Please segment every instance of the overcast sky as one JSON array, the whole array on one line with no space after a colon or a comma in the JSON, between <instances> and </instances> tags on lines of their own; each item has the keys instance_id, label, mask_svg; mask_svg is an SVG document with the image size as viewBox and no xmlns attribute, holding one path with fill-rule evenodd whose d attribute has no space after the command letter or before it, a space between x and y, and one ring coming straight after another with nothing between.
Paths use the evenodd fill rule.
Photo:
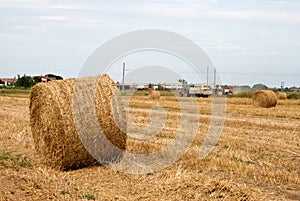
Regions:
<instances>
[{"instance_id":1,"label":"overcast sky","mask_svg":"<svg viewBox=\"0 0 300 201\"><path fill-rule=\"evenodd\" d=\"M224 1L216 0L191 1L187 0L165 1L135 0L114 0L110 1L92 0L79 1L63 0L0 0L0 77L13 77L18 74L39 75L49 73L61 74L64 78L76 77L85 61L94 50L103 43L116 36L130 31L142 29L162 29L178 33L192 40L206 52L214 64L224 84L246 84L251 86L256 83L263 83L267 85L280 87L280 82L284 81L286 86L300 86L300 0L228 0Z\"/></svg>"}]
</instances>

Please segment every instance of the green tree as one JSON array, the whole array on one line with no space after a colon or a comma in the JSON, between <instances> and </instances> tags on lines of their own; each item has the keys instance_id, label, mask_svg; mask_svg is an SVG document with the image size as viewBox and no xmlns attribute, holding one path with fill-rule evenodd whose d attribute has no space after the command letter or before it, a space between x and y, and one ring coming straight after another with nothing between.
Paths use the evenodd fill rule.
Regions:
<instances>
[{"instance_id":1,"label":"green tree","mask_svg":"<svg viewBox=\"0 0 300 201\"><path fill-rule=\"evenodd\" d=\"M179 79L178 81L181 85L182 83L182 90L185 91L189 90L189 87L191 86L189 86L187 81L183 79Z\"/></svg>"},{"instance_id":2,"label":"green tree","mask_svg":"<svg viewBox=\"0 0 300 201\"><path fill-rule=\"evenodd\" d=\"M158 89L159 91L163 91L165 89L160 85L162 84L158 84Z\"/></svg>"},{"instance_id":3,"label":"green tree","mask_svg":"<svg viewBox=\"0 0 300 201\"><path fill-rule=\"evenodd\" d=\"M256 84L254 85L253 85L252 89L253 91L260 90L265 90L269 88L265 85L263 84Z\"/></svg>"},{"instance_id":4,"label":"green tree","mask_svg":"<svg viewBox=\"0 0 300 201\"><path fill-rule=\"evenodd\" d=\"M28 88L32 87L34 85L34 81L31 76L27 76L25 73L21 78L19 74L18 73L18 78L15 84L15 85L20 87L24 87L25 89Z\"/></svg>"},{"instance_id":5,"label":"green tree","mask_svg":"<svg viewBox=\"0 0 300 201\"><path fill-rule=\"evenodd\" d=\"M32 79L35 81L33 82L38 83L42 81L41 77L36 77Z\"/></svg>"},{"instance_id":6,"label":"green tree","mask_svg":"<svg viewBox=\"0 0 300 201\"><path fill-rule=\"evenodd\" d=\"M188 84L186 80L182 79L179 79L178 82L183 84L184 85Z\"/></svg>"},{"instance_id":7,"label":"green tree","mask_svg":"<svg viewBox=\"0 0 300 201\"><path fill-rule=\"evenodd\" d=\"M151 83L149 83L148 88L153 88L153 84Z\"/></svg>"},{"instance_id":8,"label":"green tree","mask_svg":"<svg viewBox=\"0 0 300 201\"><path fill-rule=\"evenodd\" d=\"M240 87L242 91L251 91L251 87L247 85L244 85Z\"/></svg>"}]
</instances>

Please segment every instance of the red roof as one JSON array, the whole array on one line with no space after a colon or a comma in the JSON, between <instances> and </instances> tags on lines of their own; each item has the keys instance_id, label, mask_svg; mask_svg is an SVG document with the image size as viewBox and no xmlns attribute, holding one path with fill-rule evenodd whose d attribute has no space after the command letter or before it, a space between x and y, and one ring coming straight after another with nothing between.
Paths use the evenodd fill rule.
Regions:
<instances>
[{"instance_id":1,"label":"red roof","mask_svg":"<svg viewBox=\"0 0 300 201\"><path fill-rule=\"evenodd\" d=\"M8 82L13 83L11 82L16 82L17 79L15 78L0 78L0 80L2 80L4 82Z\"/></svg>"}]
</instances>

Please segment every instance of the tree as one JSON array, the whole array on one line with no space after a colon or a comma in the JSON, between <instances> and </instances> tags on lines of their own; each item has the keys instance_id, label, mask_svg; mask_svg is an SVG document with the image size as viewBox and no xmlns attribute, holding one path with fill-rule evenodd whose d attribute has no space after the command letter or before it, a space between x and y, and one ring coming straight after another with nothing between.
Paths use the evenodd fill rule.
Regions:
<instances>
[{"instance_id":1,"label":"tree","mask_svg":"<svg viewBox=\"0 0 300 201\"><path fill-rule=\"evenodd\" d=\"M21 78L19 74L18 73L18 78L15 84L15 85L20 87L24 87L25 89L28 88L32 87L34 85L34 81L31 76L26 76L26 74L24 74Z\"/></svg>"},{"instance_id":2,"label":"tree","mask_svg":"<svg viewBox=\"0 0 300 201\"><path fill-rule=\"evenodd\" d=\"M183 79L179 79L178 82L184 84L182 85L187 84L187 81Z\"/></svg>"},{"instance_id":3,"label":"tree","mask_svg":"<svg viewBox=\"0 0 300 201\"><path fill-rule=\"evenodd\" d=\"M158 84L158 90L161 91L165 89L160 85L162 84Z\"/></svg>"},{"instance_id":4,"label":"tree","mask_svg":"<svg viewBox=\"0 0 300 201\"><path fill-rule=\"evenodd\" d=\"M187 81L183 79L179 79L178 82L182 84L182 90L185 91L189 90L188 82Z\"/></svg>"},{"instance_id":5,"label":"tree","mask_svg":"<svg viewBox=\"0 0 300 201\"><path fill-rule=\"evenodd\" d=\"M0 80L0 84L5 84L1 79Z\"/></svg>"},{"instance_id":6,"label":"tree","mask_svg":"<svg viewBox=\"0 0 300 201\"><path fill-rule=\"evenodd\" d=\"M253 85L252 89L253 91L260 90L265 90L269 88L265 85L263 84L256 84L254 85Z\"/></svg>"},{"instance_id":7,"label":"tree","mask_svg":"<svg viewBox=\"0 0 300 201\"><path fill-rule=\"evenodd\" d=\"M34 77L33 79L35 83L38 83L42 81L41 77Z\"/></svg>"},{"instance_id":8,"label":"tree","mask_svg":"<svg viewBox=\"0 0 300 201\"><path fill-rule=\"evenodd\" d=\"M243 91L250 91L251 89L251 87L247 85L244 85L240 87L242 90Z\"/></svg>"}]
</instances>

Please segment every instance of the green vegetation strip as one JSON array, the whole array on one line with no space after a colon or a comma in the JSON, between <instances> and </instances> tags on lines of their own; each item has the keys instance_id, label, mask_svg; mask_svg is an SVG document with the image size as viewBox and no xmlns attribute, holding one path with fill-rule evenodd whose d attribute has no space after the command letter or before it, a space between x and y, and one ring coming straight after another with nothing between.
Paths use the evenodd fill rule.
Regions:
<instances>
[{"instance_id":1,"label":"green vegetation strip","mask_svg":"<svg viewBox=\"0 0 300 201\"><path fill-rule=\"evenodd\" d=\"M0 94L30 94L30 90L26 89L27 90L23 89L0 89Z\"/></svg>"},{"instance_id":2,"label":"green vegetation strip","mask_svg":"<svg viewBox=\"0 0 300 201\"><path fill-rule=\"evenodd\" d=\"M230 94L226 96L228 97L231 98L229 97L242 98L252 98L253 92L242 92L235 94Z\"/></svg>"},{"instance_id":3,"label":"green vegetation strip","mask_svg":"<svg viewBox=\"0 0 300 201\"><path fill-rule=\"evenodd\" d=\"M288 93L287 96L288 99L300 99L300 93Z\"/></svg>"}]
</instances>

